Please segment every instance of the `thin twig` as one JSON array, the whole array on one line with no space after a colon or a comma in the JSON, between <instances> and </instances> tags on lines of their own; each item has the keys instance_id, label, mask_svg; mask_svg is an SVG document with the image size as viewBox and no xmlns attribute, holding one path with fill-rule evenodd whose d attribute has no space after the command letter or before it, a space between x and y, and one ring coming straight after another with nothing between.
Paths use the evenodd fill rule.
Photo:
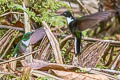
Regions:
<instances>
[{"instance_id":1,"label":"thin twig","mask_svg":"<svg viewBox=\"0 0 120 80\"><path fill-rule=\"evenodd\" d=\"M46 41L48 41L47 38L47 36L44 36L38 48L38 49L42 49L34 55L35 60L36 59L40 59L45 46L44 46Z\"/></svg>"},{"instance_id":2,"label":"thin twig","mask_svg":"<svg viewBox=\"0 0 120 80\"><path fill-rule=\"evenodd\" d=\"M14 59L2 62L0 62L0 66L2 64L4 64L14 61L21 59L25 57L33 54L41 50L39 49L32 52L28 53L27 52L22 54L26 54L25 55L18 57Z\"/></svg>"},{"instance_id":3,"label":"thin twig","mask_svg":"<svg viewBox=\"0 0 120 80\"><path fill-rule=\"evenodd\" d=\"M95 68L91 68L91 70L93 70L103 72L113 75L117 74L118 76L120 73L120 71L113 70L109 69L103 69Z\"/></svg>"},{"instance_id":4,"label":"thin twig","mask_svg":"<svg viewBox=\"0 0 120 80\"><path fill-rule=\"evenodd\" d=\"M20 31L24 31L24 29L22 28L17 27L13 26L1 25L0 24L0 29L11 29Z\"/></svg>"},{"instance_id":5,"label":"thin twig","mask_svg":"<svg viewBox=\"0 0 120 80\"><path fill-rule=\"evenodd\" d=\"M15 73L7 72L0 72L0 74L13 74Z\"/></svg>"},{"instance_id":6,"label":"thin twig","mask_svg":"<svg viewBox=\"0 0 120 80\"><path fill-rule=\"evenodd\" d=\"M110 56L108 60L108 61L105 66L109 66L113 59L113 52L114 54L113 50L114 52L114 48L115 47L111 46L110 51ZM107 58L108 58L108 57L107 56Z\"/></svg>"},{"instance_id":7,"label":"thin twig","mask_svg":"<svg viewBox=\"0 0 120 80\"><path fill-rule=\"evenodd\" d=\"M114 46L120 46L120 41L110 40L105 40L92 38L84 37L83 40L85 41L94 42L99 41L103 42L107 42Z\"/></svg>"},{"instance_id":8,"label":"thin twig","mask_svg":"<svg viewBox=\"0 0 120 80\"><path fill-rule=\"evenodd\" d=\"M3 45L3 44L7 39L10 35L11 34L13 33L13 29L12 31L11 29L7 31L2 37L1 39L0 37L0 44L0 48L4 46L2 46L1 45Z\"/></svg>"},{"instance_id":9,"label":"thin twig","mask_svg":"<svg viewBox=\"0 0 120 80\"><path fill-rule=\"evenodd\" d=\"M3 44L0 50L0 53L2 53L3 49L6 47L9 42L9 40L10 40L12 36L14 31L12 31L10 35L9 33L8 36L6 40Z\"/></svg>"},{"instance_id":10,"label":"thin twig","mask_svg":"<svg viewBox=\"0 0 120 80\"><path fill-rule=\"evenodd\" d=\"M84 7L84 6L81 2L80 0L76 0L80 6L84 9L87 14L89 14L88 9L87 11L86 7Z\"/></svg>"},{"instance_id":11,"label":"thin twig","mask_svg":"<svg viewBox=\"0 0 120 80\"><path fill-rule=\"evenodd\" d=\"M23 14L25 13L15 12L9 12L5 13L1 15L0 16L1 17L3 17L9 14Z\"/></svg>"},{"instance_id":12,"label":"thin twig","mask_svg":"<svg viewBox=\"0 0 120 80\"><path fill-rule=\"evenodd\" d=\"M110 40L105 40L93 38L87 37L85 37L81 38L85 41L92 42L98 42L98 41L102 42L106 42L110 43L110 45L118 47L120 47L120 41ZM66 40L70 39L74 39L72 36L68 35L70 37ZM65 34L64 36L60 36L62 37L66 37ZM58 34L58 36L59 36L59 35Z\"/></svg>"},{"instance_id":13,"label":"thin twig","mask_svg":"<svg viewBox=\"0 0 120 80\"><path fill-rule=\"evenodd\" d=\"M12 44L16 38L19 32L20 31L16 31L13 33L16 33L15 37L14 37L7 47L4 52L0 58L3 58L9 49Z\"/></svg>"},{"instance_id":14,"label":"thin twig","mask_svg":"<svg viewBox=\"0 0 120 80\"><path fill-rule=\"evenodd\" d=\"M120 53L117 54L119 55L117 55L112 63L112 65L110 69L114 70L116 68L117 64L120 60Z\"/></svg>"},{"instance_id":15,"label":"thin twig","mask_svg":"<svg viewBox=\"0 0 120 80\"><path fill-rule=\"evenodd\" d=\"M0 42L7 34L8 36L8 34L11 30L10 28L9 30L5 32L5 34L0 38Z\"/></svg>"}]
</instances>

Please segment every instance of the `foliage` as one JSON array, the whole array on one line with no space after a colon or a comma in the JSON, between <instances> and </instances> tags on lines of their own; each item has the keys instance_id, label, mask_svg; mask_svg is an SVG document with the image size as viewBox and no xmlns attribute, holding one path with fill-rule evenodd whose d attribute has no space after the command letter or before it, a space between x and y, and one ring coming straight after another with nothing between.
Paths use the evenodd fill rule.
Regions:
<instances>
[{"instance_id":1,"label":"foliage","mask_svg":"<svg viewBox=\"0 0 120 80\"><path fill-rule=\"evenodd\" d=\"M15 12L13 11L21 12L25 11L29 16L29 18L30 18L36 22L39 23L41 23L41 21L45 21L51 25L54 26L63 26L65 21L64 19L61 18L63 17L55 16L56 15L55 13L60 7L64 7L69 8L67 5L62 2L53 0L39 0L33 1L35 0L30 0L30 6L27 7L27 9L24 9L22 6L22 0L15 0L17 1L11 0L0 0L0 5L1 3L0 8L1 6L0 10L0 14L2 14L9 11Z\"/></svg>"},{"instance_id":2,"label":"foliage","mask_svg":"<svg viewBox=\"0 0 120 80\"><path fill-rule=\"evenodd\" d=\"M2 36L5 32L5 30L0 30L0 37L2 37Z\"/></svg>"},{"instance_id":3,"label":"foliage","mask_svg":"<svg viewBox=\"0 0 120 80\"><path fill-rule=\"evenodd\" d=\"M11 75L7 74L9 75L2 75L1 73L0 78L0 80L10 80L16 77L16 76Z\"/></svg>"}]
</instances>

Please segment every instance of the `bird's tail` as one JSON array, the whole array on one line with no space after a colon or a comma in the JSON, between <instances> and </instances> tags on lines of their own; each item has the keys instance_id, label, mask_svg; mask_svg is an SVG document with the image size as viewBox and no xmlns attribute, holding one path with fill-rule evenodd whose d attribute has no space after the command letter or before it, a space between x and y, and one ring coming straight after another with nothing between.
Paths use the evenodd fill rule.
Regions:
<instances>
[{"instance_id":1,"label":"bird's tail","mask_svg":"<svg viewBox=\"0 0 120 80\"><path fill-rule=\"evenodd\" d=\"M17 51L18 50L16 46L13 53L13 57L17 57L18 54Z\"/></svg>"},{"instance_id":2,"label":"bird's tail","mask_svg":"<svg viewBox=\"0 0 120 80\"><path fill-rule=\"evenodd\" d=\"M75 43L74 41L75 49L75 55L78 56L76 55L81 54L81 36L82 38L81 34L79 38L75 37Z\"/></svg>"},{"instance_id":3,"label":"bird's tail","mask_svg":"<svg viewBox=\"0 0 120 80\"><path fill-rule=\"evenodd\" d=\"M17 51L18 53L18 48L20 47L18 47L20 42L18 42L18 43L15 47L15 48L13 52L13 57L17 57L18 55Z\"/></svg>"}]
</instances>

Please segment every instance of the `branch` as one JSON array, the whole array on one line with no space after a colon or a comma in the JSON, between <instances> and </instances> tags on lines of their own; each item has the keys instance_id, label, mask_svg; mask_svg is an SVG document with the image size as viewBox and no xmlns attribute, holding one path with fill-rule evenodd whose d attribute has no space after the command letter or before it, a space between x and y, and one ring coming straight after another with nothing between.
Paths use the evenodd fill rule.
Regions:
<instances>
[{"instance_id":1,"label":"branch","mask_svg":"<svg viewBox=\"0 0 120 80\"><path fill-rule=\"evenodd\" d=\"M110 40L105 40L92 38L84 37L83 39L84 41L95 42L99 41L103 42L107 42L114 46L118 46L119 48L120 44L120 41Z\"/></svg>"},{"instance_id":2,"label":"branch","mask_svg":"<svg viewBox=\"0 0 120 80\"><path fill-rule=\"evenodd\" d=\"M118 47L120 47L120 41L110 40L105 40L93 38L87 37L85 37L81 38L85 41L92 42L96 42L101 41L102 42L106 42L110 43L110 45ZM60 37L64 37L64 38L61 42L61 44L62 44L68 40L71 39L72 39L74 38L70 35L66 35L68 36L64 35ZM59 36L58 34L57 36ZM63 45L61 45L61 46L62 46Z\"/></svg>"},{"instance_id":3,"label":"branch","mask_svg":"<svg viewBox=\"0 0 120 80\"><path fill-rule=\"evenodd\" d=\"M22 28L17 27L13 26L1 25L0 24L0 28L5 29L11 29L20 31L24 31L24 29Z\"/></svg>"},{"instance_id":4,"label":"branch","mask_svg":"<svg viewBox=\"0 0 120 80\"><path fill-rule=\"evenodd\" d=\"M2 64L4 64L14 61L21 59L25 57L33 54L41 50L42 49L38 49L38 50L28 53L27 52L22 54L26 54L25 55L15 58L14 59L2 62L0 62L0 66Z\"/></svg>"},{"instance_id":5,"label":"branch","mask_svg":"<svg viewBox=\"0 0 120 80\"><path fill-rule=\"evenodd\" d=\"M43 25L48 38L50 42L53 49L53 50L55 57L57 63L62 64L63 64L62 57L60 49L59 44L57 40L53 34L48 26L45 22L42 22Z\"/></svg>"},{"instance_id":6,"label":"branch","mask_svg":"<svg viewBox=\"0 0 120 80\"><path fill-rule=\"evenodd\" d=\"M80 6L84 9L87 14L89 14L88 10L87 9L82 3L80 0L76 0L79 5Z\"/></svg>"},{"instance_id":7,"label":"branch","mask_svg":"<svg viewBox=\"0 0 120 80\"><path fill-rule=\"evenodd\" d=\"M3 17L9 14L22 14L24 13L16 12L9 12L5 13L1 15L0 16L1 17Z\"/></svg>"}]
</instances>

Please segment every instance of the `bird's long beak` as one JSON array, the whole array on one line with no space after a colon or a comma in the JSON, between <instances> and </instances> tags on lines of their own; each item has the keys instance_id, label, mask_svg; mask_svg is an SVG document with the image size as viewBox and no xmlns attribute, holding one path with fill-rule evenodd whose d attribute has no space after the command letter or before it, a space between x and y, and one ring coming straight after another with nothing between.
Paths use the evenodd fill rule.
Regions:
<instances>
[{"instance_id":1,"label":"bird's long beak","mask_svg":"<svg viewBox=\"0 0 120 80\"><path fill-rule=\"evenodd\" d=\"M64 16L63 12L62 14L58 14L54 16Z\"/></svg>"},{"instance_id":2,"label":"bird's long beak","mask_svg":"<svg viewBox=\"0 0 120 80\"><path fill-rule=\"evenodd\" d=\"M61 15L60 13L60 16L64 16L63 12Z\"/></svg>"},{"instance_id":3,"label":"bird's long beak","mask_svg":"<svg viewBox=\"0 0 120 80\"><path fill-rule=\"evenodd\" d=\"M59 16L64 17L64 15L62 14L58 15L53 15L55 16Z\"/></svg>"},{"instance_id":4,"label":"bird's long beak","mask_svg":"<svg viewBox=\"0 0 120 80\"><path fill-rule=\"evenodd\" d=\"M61 14L57 14L52 17L56 16L59 16L64 17L63 13Z\"/></svg>"},{"instance_id":5,"label":"bird's long beak","mask_svg":"<svg viewBox=\"0 0 120 80\"><path fill-rule=\"evenodd\" d=\"M54 15L57 16L62 16L60 15Z\"/></svg>"},{"instance_id":6,"label":"bird's long beak","mask_svg":"<svg viewBox=\"0 0 120 80\"><path fill-rule=\"evenodd\" d=\"M53 17L58 17L62 15L52 15L54 16L50 16Z\"/></svg>"}]
</instances>

